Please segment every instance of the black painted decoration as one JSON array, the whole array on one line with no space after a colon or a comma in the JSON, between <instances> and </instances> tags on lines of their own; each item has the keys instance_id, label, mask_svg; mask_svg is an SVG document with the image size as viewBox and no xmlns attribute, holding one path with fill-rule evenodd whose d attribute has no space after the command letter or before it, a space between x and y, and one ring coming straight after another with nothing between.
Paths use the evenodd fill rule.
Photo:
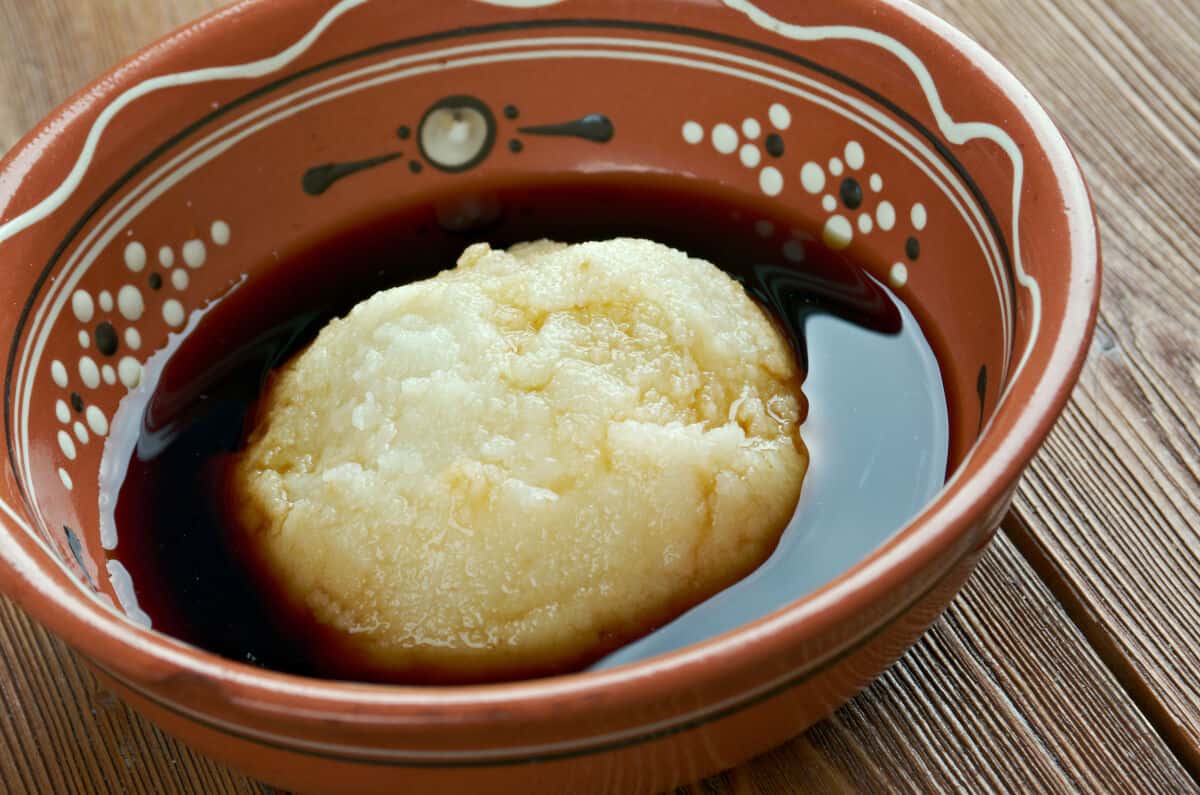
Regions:
<instances>
[{"instance_id":1,"label":"black painted decoration","mask_svg":"<svg viewBox=\"0 0 1200 795\"><path fill-rule=\"evenodd\" d=\"M533 135L577 137L598 143L606 143L612 140L615 134L615 127L613 123L606 115L594 113L569 122L520 128L521 133Z\"/></svg>"},{"instance_id":2,"label":"black painted decoration","mask_svg":"<svg viewBox=\"0 0 1200 795\"><path fill-rule=\"evenodd\" d=\"M516 138L510 140L508 145L511 152L515 154L523 151L524 146L522 142L518 139L514 139Z\"/></svg>"},{"instance_id":3,"label":"black painted decoration","mask_svg":"<svg viewBox=\"0 0 1200 795\"><path fill-rule=\"evenodd\" d=\"M73 409L77 413L81 413L84 411L85 405L81 396L76 392L72 392L70 396L70 403Z\"/></svg>"},{"instance_id":4,"label":"black painted decoration","mask_svg":"<svg viewBox=\"0 0 1200 795\"><path fill-rule=\"evenodd\" d=\"M842 183L840 189L840 195L844 204L848 209L853 210L857 209L861 206L863 199L863 191L859 182L852 178L847 178Z\"/></svg>"},{"instance_id":5,"label":"black painted decoration","mask_svg":"<svg viewBox=\"0 0 1200 795\"><path fill-rule=\"evenodd\" d=\"M113 325L106 321L99 324L94 331L94 337L97 348L104 356L110 357L116 354L119 348L119 337ZM82 410L82 406L78 410Z\"/></svg>"},{"instance_id":6,"label":"black painted decoration","mask_svg":"<svg viewBox=\"0 0 1200 795\"><path fill-rule=\"evenodd\" d=\"M452 95L444 98L435 103L425 112L419 125L416 138L422 157L433 167L448 173L461 173L476 167L488 157L494 145L497 135L497 125L493 112L487 104L478 98L470 95ZM456 123L460 122L468 124L476 123L482 125L483 137L464 159L462 151L448 157L445 151L438 151L437 143L444 140L436 127L431 126L434 120L440 118L443 125L447 115Z\"/></svg>"},{"instance_id":7,"label":"black painted decoration","mask_svg":"<svg viewBox=\"0 0 1200 795\"><path fill-rule=\"evenodd\" d=\"M985 403L988 385L988 373L986 365L982 365L978 374L976 387L980 405L980 411L977 435L981 434L984 422Z\"/></svg>"},{"instance_id":8,"label":"black painted decoration","mask_svg":"<svg viewBox=\"0 0 1200 795\"><path fill-rule=\"evenodd\" d=\"M333 163L317 166L310 169L305 173L302 179L302 186L305 192L313 196L319 196L325 192L338 181L348 176L392 161L402 157L404 153L396 152L364 160L342 163Z\"/></svg>"},{"instance_id":9,"label":"black painted decoration","mask_svg":"<svg viewBox=\"0 0 1200 795\"><path fill-rule=\"evenodd\" d=\"M908 258L914 261L918 259L920 255L920 244L917 238L910 236L906 242L905 251Z\"/></svg>"},{"instance_id":10,"label":"black painted decoration","mask_svg":"<svg viewBox=\"0 0 1200 795\"><path fill-rule=\"evenodd\" d=\"M76 563L87 579L88 583L95 589L95 584L89 571L84 557L82 544L77 534L68 526L64 525L63 528L68 546Z\"/></svg>"},{"instance_id":11,"label":"black painted decoration","mask_svg":"<svg viewBox=\"0 0 1200 795\"><path fill-rule=\"evenodd\" d=\"M782 137L776 133L771 133L766 137L764 145L767 153L773 157L778 158L783 156L785 152L785 145Z\"/></svg>"}]
</instances>

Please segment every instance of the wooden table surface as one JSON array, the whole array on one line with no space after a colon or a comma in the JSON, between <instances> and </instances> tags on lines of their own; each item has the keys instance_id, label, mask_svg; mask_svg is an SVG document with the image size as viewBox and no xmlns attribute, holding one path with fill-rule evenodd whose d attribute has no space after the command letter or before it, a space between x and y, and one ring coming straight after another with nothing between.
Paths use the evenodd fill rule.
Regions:
<instances>
[{"instance_id":1,"label":"wooden table surface","mask_svg":"<svg viewBox=\"0 0 1200 795\"><path fill-rule=\"evenodd\" d=\"M1200 86L1200 5L1195 0L924 0L928 6L990 48L1045 103L1076 148L1099 205L1106 268L1099 326L1080 388L1027 476L1005 527L960 596L922 641L857 699L792 743L750 764L692 788L695 792L746 793L968 790L1197 792L1200 767ZM268 788L188 751L105 693L69 649L0 599L0 793L167 792L261 792ZM0 0L0 150L4 150L70 92L141 45L219 4L218 0Z\"/></svg>"}]
</instances>

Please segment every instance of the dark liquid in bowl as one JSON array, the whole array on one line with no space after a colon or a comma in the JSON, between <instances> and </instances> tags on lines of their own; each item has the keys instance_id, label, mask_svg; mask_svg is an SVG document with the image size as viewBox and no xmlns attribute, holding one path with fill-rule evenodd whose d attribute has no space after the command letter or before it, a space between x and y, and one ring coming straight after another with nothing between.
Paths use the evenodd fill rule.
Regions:
<instances>
[{"instance_id":1,"label":"dark liquid in bowl","mask_svg":"<svg viewBox=\"0 0 1200 795\"><path fill-rule=\"evenodd\" d=\"M278 623L275 599L245 570L235 549L228 549L215 472L224 455L237 449L245 420L270 370L312 339L323 325L378 290L427 277L452 265L467 243L484 240L496 247L546 237L572 242L627 236L651 238L713 262L734 276L771 313L804 367L812 356L862 373L889 372L888 380L871 393L822 377L804 385L811 413L836 420L825 427L863 428L870 440L872 405L886 403L893 418L910 400L914 414L930 415L930 393L943 396L933 410L934 439L914 438L911 450L890 450L869 465L901 472L924 466L935 488L945 476L945 449L950 426L935 356L911 315L890 292L853 263L829 252L786 218L770 218L713 194L598 181L585 185L520 189L438 208L423 206L365 223L283 259L212 306L157 366L147 366L147 377L158 380L136 423L114 423L105 465L128 466L118 488L105 495L120 542L111 554L130 571L139 603L157 629L223 656L282 671L317 676L387 679L387 674L319 664L305 651L320 638ZM856 477L824 477L817 494L807 481L801 500L820 500L826 506L854 500L913 500L912 493L864 493ZM835 349L810 350L806 327L817 317L838 319ZM900 348L924 357L923 366L900 369L886 366ZM821 462L822 450L802 427L812 458L811 482ZM785 533L821 533L820 527L798 527L795 520Z\"/></svg>"}]
</instances>

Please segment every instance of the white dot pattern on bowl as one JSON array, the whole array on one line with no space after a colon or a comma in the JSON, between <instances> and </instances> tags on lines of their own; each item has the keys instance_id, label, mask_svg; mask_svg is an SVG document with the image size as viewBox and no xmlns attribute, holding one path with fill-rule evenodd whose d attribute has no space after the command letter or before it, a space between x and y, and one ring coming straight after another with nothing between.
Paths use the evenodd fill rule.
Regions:
<instances>
[{"instance_id":1,"label":"white dot pattern on bowl","mask_svg":"<svg viewBox=\"0 0 1200 795\"><path fill-rule=\"evenodd\" d=\"M843 250L851 244L854 235L852 226L849 220L841 215L834 215L827 220L822 232L822 239L828 247L834 250Z\"/></svg>"},{"instance_id":2,"label":"white dot pattern on bowl","mask_svg":"<svg viewBox=\"0 0 1200 795\"><path fill-rule=\"evenodd\" d=\"M210 238L214 244L222 247L228 245L231 239L231 230L228 224L222 220L215 220L210 227Z\"/></svg>"},{"instance_id":3,"label":"white dot pattern on bowl","mask_svg":"<svg viewBox=\"0 0 1200 795\"><path fill-rule=\"evenodd\" d=\"M792 119L791 113L787 107L779 103L775 103L770 106L768 115L771 123L775 128L781 131L785 131L790 127Z\"/></svg>"},{"instance_id":4,"label":"white dot pattern on bowl","mask_svg":"<svg viewBox=\"0 0 1200 795\"><path fill-rule=\"evenodd\" d=\"M50 370L52 379L59 388L66 388L69 382L67 371L62 362L58 360L52 361Z\"/></svg>"},{"instance_id":5,"label":"white dot pattern on bowl","mask_svg":"<svg viewBox=\"0 0 1200 795\"><path fill-rule=\"evenodd\" d=\"M927 212L925 208L921 203L913 204L910 216L913 227L918 231L923 231L927 224Z\"/></svg>"},{"instance_id":6,"label":"white dot pattern on bowl","mask_svg":"<svg viewBox=\"0 0 1200 795\"><path fill-rule=\"evenodd\" d=\"M202 267L205 263L207 259L207 250L203 242L198 239L193 239L184 243L182 250L182 254L184 262L188 267L195 269Z\"/></svg>"},{"instance_id":7,"label":"white dot pattern on bowl","mask_svg":"<svg viewBox=\"0 0 1200 795\"><path fill-rule=\"evenodd\" d=\"M74 442L71 436L64 430L60 430L57 435L57 439L61 452L68 460L72 461L76 459L77 455L77 450Z\"/></svg>"},{"instance_id":8,"label":"white dot pattern on bowl","mask_svg":"<svg viewBox=\"0 0 1200 795\"><path fill-rule=\"evenodd\" d=\"M95 304L90 294L84 290L80 289L75 291L72 297L72 310L77 320L82 323L86 323L90 322L94 315L95 309Z\"/></svg>"},{"instance_id":9,"label":"white dot pattern on bowl","mask_svg":"<svg viewBox=\"0 0 1200 795\"><path fill-rule=\"evenodd\" d=\"M121 359L118 365L118 375L121 383L129 389L134 389L139 385L141 377L142 368L140 363L136 359L126 356Z\"/></svg>"},{"instance_id":10,"label":"white dot pattern on bowl","mask_svg":"<svg viewBox=\"0 0 1200 795\"><path fill-rule=\"evenodd\" d=\"M83 384L89 389L95 389L99 387L101 382L101 376L98 364L89 356L86 355L81 357L78 363L78 371Z\"/></svg>"},{"instance_id":11,"label":"white dot pattern on bowl","mask_svg":"<svg viewBox=\"0 0 1200 795\"><path fill-rule=\"evenodd\" d=\"M98 436L105 436L108 431L108 421L106 416L100 408L94 405L90 405L85 412L85 417L89 426L94 434Z\"/></svg>"},{"instance_id":12,"label":"white dot pattern on bowl","mask_svg":"<svg viewBox=\"0 0 1200 795\"><path fill-rule=\"evenodd\" d=\"M783 177L780 171L773 166L769 166L760 171L760 187L766 196L777 196L782 192L783 186Z\"/></svg>"},{"instance_id":13,"label":"white dot pattern on bowl","mask_svg":"<svg viewBox=\"0 0 1200 795\"><path fill-rule=\"evenodd\" d=\"M63 461L58 473L65 489L73 490L73 481L67 467L80 456L81 450L95 438L106 437L109 431L109 418L101 403L111 395L103 388L120 385L127 390L137 389L143 377L143 366L138 356L118 354L122 345L128 353L142 351L143 337L138 325L147 315L147 301L154 300L168 278L178 297L165 298L160 306L161 315L172 330L185 324L187 312L182 296L193 283L191 272L203 268L211 252L203 240L191 238L181 242L161 244L148 248L145 241L134 239L122 243L117 255L123 263L125 275L138 274L148 282L146 286L130 283L94 292L81 288L71 294L70 307L74 320L83 326L76 331L80 348L87 352L80 355L74 369L78 376L76 391L55 401L54 412L61 428L58 445ZM227 221L216 219L209 226L209 239L216 248L230 246L233 234ZM71 386L72 374L64 362L56 359L50 363L49 373L56 387L66 390ZM150 251L154 251L158 268L151 267ZM187 268L177 268L177 253ZM91 395L82 389L99 391Z\"/></svg>"},{"instance_id":14,"label":"white dot pattern on bowl","mask_svg":"<svg viewBox=\"0 0 1200 795\"><path fill-rule=\"evenodd\" d=\"M743 145L740 151L740 157L742 164L748 168L755 168L761 163L761 151L753 144L748 143Z\"/></svg>"},{"instance_id":15,"label":"white dot pattern on bowl","mask_svg":"<svg viewBox=\"0 0 1200 795\"><path fill-rule=\"evenodd\" d=\"M143 244L137 241L132 241L126 247L124 253L124 260L127 268L134 273L139 273L146 267L147 261L147 253Z\"/></svg>"},{"instance_id":16,"label":"white dot pattern on bowl","mask_svg":"<svg viewBox=\"0 0 1200 795\"><path fill-rule=\"evenodd\" d=\"M145 304L140 289L130 284L121 287L117 296L117 304L121 315L128 321L138 321L145 312Z\"/></svg>"},{"instance_id":17,"label":"white dot pattern on bowl","mask_svg":"<svg viewBox=\"0 0 1200 795\"><path fill-rule=\"evenodd\" d=\"M803 166L801 170L801 182L804 189L811 194L820 194L824 189L826 183L826 179L824 171L819 164L810 161Z\"/></svg>"},{"instance_id":18,"label":"white dot pattern on bowl","mask_svg":"<svg viewBox=\"0 0 1200 795\"><path fill-rule=\"evenodd\" d=\"M713 129L711 135L713 145L717 152L724 154L731 154L737 150L739 142L738 134L732 126L726 123L719 123Z\"/></svg>"},{"instance_id":19,"label":"white dot pattern on bowl","mask_svg":"<svg viewBox=\"0 0 1200 795\"><path fill-rule=\"evenodd\" d=\"M185 312L181 303L175 299L170 299L163 304L162 312L164 320L170 327L179 327L184 323L185 317Z\"/></svg>"},{"instance_id":20,"label":"white dot pattern on bowl","mask_svg":"<svg viewBox=\"0 0 1200 795\"><path fill-rule=\"evenodd\" d=\"M886 232L889 232L896 228L896 209L890 201L879 202L879 206L875 208L875 220L879 222L879 228Z\"/></svg>"},{"instance_id":21,"label":"white dot pattern on bowl","mask_svg":"<svg viewBox=\"0 0 1200 795\"><path fill-rule=\"evenodd\" d=\"M709 129L708 138L717 153L723 155L736 155L744 167L758 171L758 182L760 190L768 196L777 196L783 191L785 184L784 175L777 166L764 164L767 155L773 158L781 158L785 150L785 144L778 133L788 129L792 121L791 111L779 102L768 107L766 117L770 127L769 131L758 116L745 116L740 123L733 120L719 120ZM694 146L705 139L705 126L694 118L683 122L681 131L684 142ZM761 145L757 143L762 137L766 136Z\"/></svg>"},{"instance_id":22,"label":"white dot pattern on bowl","mask_svg":"<svg viewBox=\"0 0 1200 795\"><path fill-rule=\"evenodd\" d=\"M865 193L862 181L857 175L867 164L868 154L861 142L852 140L846 143L839 154L831 157L826 168L814 160L807 161L800 171L801 183L806 192L815 196L825 190L830 176L837 178L841 181L821 197L821 207L828 215L822 237L832 247L849 247L856 235L869 235L875 232L887 233L897 229L899 218L895 205L889 200L880 198L872 209L867 203L876 197ZM928 212L923 204L917 203L911 206L910 217L914 231L922 231L928 226ZM904 268L890 267L886 280L897 288L908 284L910 264L899 262ZM903 243L903 251L909 260L915 261L920 254L920 243L915 237L907 236ZM884 176L875 171L865 179L872 194L881 194L884 189ZM847 212L858 213L853 224L842 215Z\"/></svg>"}]
</instances>

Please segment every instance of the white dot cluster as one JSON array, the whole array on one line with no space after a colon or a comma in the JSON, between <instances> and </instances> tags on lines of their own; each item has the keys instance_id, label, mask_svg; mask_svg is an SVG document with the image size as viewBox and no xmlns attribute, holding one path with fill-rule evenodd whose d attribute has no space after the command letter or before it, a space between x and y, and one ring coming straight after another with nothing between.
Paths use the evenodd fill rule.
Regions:
<instances>
[{"instance_id":1,"label":"white dot cluster","mask_svg":"<svg viewBox=\"0 0 1200 795\"><path fill-rule=\"evenodd\" d=\"M61 427L57 434L58 450L69 464L80 456L80 447L88 445L92 437L103 438L109 431L109 418L96 402L87 398L89 392L120 383L127 390L135 389L142 381L142 365L140 359L127 353L113 364L97 362L100 353L93 354L91 324L102 321L103 314L114 327L124 325L118 337L127 352L141 351L144 337L136 324L147 315L147 298L155 295L136 283L129 282L93 293L81 288L72 293L69 306L77 322L85 326L76 332L81 353L73 368L59 358L50 362L49 373L55 386L63 390L74 388L85 401L77 413L65 399L55 401L54 413ZM192 282L189 272L202 268L209 258L209 245L224 247L232 241L232 231L227 221L217 220L210 225L207 242L197 237L185 241L179 246L163 245L157 248L155 259L163 272L163 289L168 284L177 294L186 291ZM132 238L120 252L128 275L141 276L151 264L151 255L143 242ZM185 324L187 312L179 297L168 297L162 303L161 316L170 328L179 328ZM67 469L59 467L58 474L65 489L73 490L73 480Z\"/></svg>"},{"instance_id":2,"label":"white dot cluster","mask_svg":"<svg viewBox=\"0 0 1200 795\"><path fill-rule=\"evenodd\" d=\"M822 209L829 214L822 231L822 238L826 245L835 250L843 250L851 245L856 234L867 236L875 231L890 232L897 227L899 216L893 203L885 199L877 201L873 211L860 209L856 218L852 219L841 213L837 190L831 183L830 177L837 178L845 174L863 170L866 165L866 151L859 141L849 141L840 156L833 156L825 166L815 161L805 162L800 171L800 184L806 192L815 196L820 195ZM909 276L908 267L904 262L896 262L889 271L888 280L894 288L906 286ZM918 202L909 211L913 229L923 231L928 224L927 209ZM864 182L872 194L881 194L884 188L884 180L881 174L871 173ZM864 194L863 205L867 204L870 197Z\"/></svg>"},{"instance_id":3,"label":"white dot cluster","mask_svg":"<svg viewBox=\"0 0 1200 795\"><path fill-rule=\"evenodd\" d=\"M714 149L721 155L736 155L745 168L758 171L759 188L767 196L777 196L783 191L785 181L782 172L774 165L763 166L763 151L756 142L764 135L764 123L755 117L747 117L738 124L724 121L715 124L707 133L707 137ZM790 110L779 102L770 106L767 111L767 122L774 130L782 132L791 126L792 118ZM682 137L686 143L693 146L702 144L706 138L706 128L698 121L688 120L682 125Z\"/></svg>"}]
</instances>

